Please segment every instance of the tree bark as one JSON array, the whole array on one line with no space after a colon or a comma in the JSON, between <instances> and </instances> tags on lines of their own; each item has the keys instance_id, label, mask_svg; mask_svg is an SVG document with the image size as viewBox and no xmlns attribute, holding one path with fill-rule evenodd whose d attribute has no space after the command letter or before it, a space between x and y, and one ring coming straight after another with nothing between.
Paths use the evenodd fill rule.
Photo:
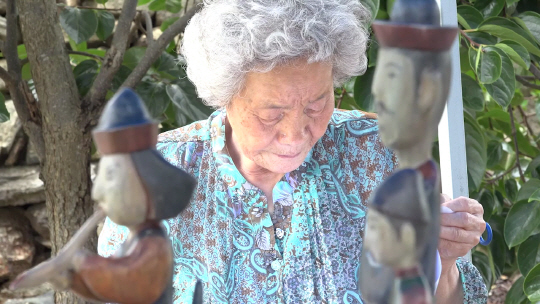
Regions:
<instances>
[{"instance_id":1,"label":"tree bark","mask_svg":"<svg viewBox=\"0 0 540 304\"><path fill-rule=\"evenodd\" d=\"M55 0L17 0L22 33L32 70L32 75L39 99L38 103L42 117L42 125L45 156L41 163L46 192L46 199L51 235L52 253L56 254L67 242L84 222L93 212L93 205L90 198L91 181L89 172L91 144L91 136L85 127L88 119L85 115L70 64L58 18ZM85 302L69 292L56 292L56 303L83 303ZM95 248L96 237L87 245Z\"/></svg>"}]
</instances>

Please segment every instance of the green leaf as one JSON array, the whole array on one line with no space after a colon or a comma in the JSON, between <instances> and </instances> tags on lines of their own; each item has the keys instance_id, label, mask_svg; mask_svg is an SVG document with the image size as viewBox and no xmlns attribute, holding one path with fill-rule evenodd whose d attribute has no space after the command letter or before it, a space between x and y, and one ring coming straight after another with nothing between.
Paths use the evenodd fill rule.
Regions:
<instances>
[{"instance_id":1,"label":"green leaf","mask_svg":"<svg viewBox=\"0 0 540 304\"><path fill-rule=\"evenodd\" d=\"M60 23L62 27L71 38L78 44L82 42L86 41L97 31L98 21L96 15L93 10L85 9L81 9L65 6L60 15Z\"/></svg>"},{"instance_id":2,"label":"green leaf","mask_svg":"<svg viewBox=\"0 0 540 304\"><path fill-rule=\"evenodd\" d=\"M166 8L166 0L154 0L148 7L149 10L154 11L165 10Z\"/></svg>"},{"instance_id":3,"label":"green leaf","mask_svg":"<svg viewBox=\"0 0 540 304\"><path fill-rule=\"evenodd\" d=\"M129 49L128 49L125 54L123 59L123 63L122 64L126 66L132 70L136 67L144 55L146 51L146 47L133 47Z\"/></svg>"},{"instance_id":4,"label":"green leaf","mask_svg":"<svg viewBox=\"0 0 540 304\"><path fill-rule=\"evenodd\" d=\"M536 201L540 201L540 189L537 190L530 196L528 200L529 202Z\"/></svg>"},{"instance_id":5,"label":"green leaf","mask_svg":"<svg viewBox=\"0 0 540 304\"><path fill-rule=\"evenodd\" d=\"M478 30L485 32L500 38L504 40L509 40L517 42L525 47L530 53L540 56L540 50L536 44L533 37L523 29L515 23L508 19L500 17L492 17L487 19L479 26Z\"/></svg>"},{"instance_id":6,"label":"green leaf","mask_svg":"<svg viewBox=\"0 0 540 304\"><path fill-rule=\"evenodd\" d=\"M377 41L374 39L372 39L367 53L368 61L368 67L375 67L376 65L378 54L379 45Z\"/></svg>"},{"instance_id":7,"label":"green leaf","mask_svg":"<svg viewBox=\"0 0 540 304\"><path fill-rule=\"evenodd\" d=\"M395 0L386 0L386 4L387 10L388 15L391 15L394 3L395 3Z\"/></svg>"},{"instance_id":8,"label":"green leaf","mask_svg":"<svg viewBox=\"0 0 540 304\"><path fill-rule=\"evenodd\" d=\"M482 89L475 79L463 73L461 74L462 90L463 104L465 107L474 111L482 111L484 107L484 97Z\"/></svg>"},{"instance_id":9,"label":"green leaf","mask_svg":"<svg viewBox=\"0 0 540 304\"><path fill-rule=\"evenodd\" d=\"M485 112L483 112L479 118L479 119L490 118L498 120L503 122L510 123L510 118L509 113L503 110L499 109L490 109L489 111Z\"/></svg>"},{"instance_id":10,"label":"green leaf","mask_svg":"<svg viewBox=\"0 0 540 304\"><path fill-rule=\"evenodd\" d=\"M540 301L540 264L537 264L526 276L523 284L525 293L528 297L529 300L534 303Z\"/></svg>"},{"instance_id":11,"label":"green leaf","mask_svg":"<svg viewBox=\"0 0 540 304\"><path fill-rule=\"evenodd\" d=\"M152 68L157 72L163 77L168 79L175 80L179 78L187 77L185 72L179 63L177 59L171 55L165 52L163 52L161 56L153 63Z\"/></svg>"},{"instance_id":12,"label":"green leaf","mask_svg":"<svg viewBox=\"0 0 540 304\"><path fill-rule=\"evenodd\" d=\"M166 0L165 9L165 10L174 14L175 14L179 13L182 8L182 1L180 0Z\"/></svg>"},{"instance_id":13,"label":"green leaf","mask_svg":"<svg viewBox=\"0 0 540 304\"><path fill-rule=\"evenodd\" d=\"M468 52L469 48L463 47L462 46L459 50L460 52L460 69L462 72L463 73L470 71L472 71L472 68L469 59Z\"/></svg>"},{"instance_id":14,"label":"green leaf","mask_svg":"<svg viewBox=\"0 0 540 304\"><path fill-rule=\"evenodd\" d=\"M184 78L179 80L175 83L171 84L166 87L166 91L175 106L175 108L183 113L187 117L191 120L195 121L205 119L212 113L212 109L203 104L202 100L197 96L195 89L189 80Z\"/></svg>"},{"instance_id":15,"label":"green leaf","mask_svg":"<svg viewBox=\"0 0 540 304\"><path fill-rule=\"evenodd\" d=\"M537 234L530 237L524 242L520 245L518 251L517 256L518 266L520 271L523 275L527 275L529 272L535 265L540 264L540 234Z\"/></svg>"},{"instance_id":16,"label":"green leaf","mask_svg":"<svg viewBox=\"0 0 540 304\"><path fill-rule=\"evenodd\" d=\"M147 107L150 114L153 118L160 121L163 114L170 102L170 100L166 92L166 84L160 81L156 82L151 80L147 78L142 80L140 84L137 86L136 91L141 97Z\"/></svg>"},{"instance_id":17,"label":"green leaf","mask_svg":"<svg viewBox=\"0 0 540 304\"><path fill-rule=\"evenodd\" d=\"M465 136L466 144L467 168L469 180L470 190L478 189L481 183L486 169L487 160L486 141L485 143L484 133L478 124L471 116L464 112L465 120Z\"/></svg>"},{"instance_id":18,"label":"green leaf","mask_svg":"<svg viewBox=\"0 0 540 304\"><path fill-rule=\"evenodd\" d=\"M540 179L531 178L524 184L521 187L516 198L518 202L521 201L528 201L535 191L540 188Z\"/></svg>"},{"instance_id":19,"label":"green leaf","mask_svg":"<svg viewBox=\"0 0 540 304\"><path fill-rule=\"evenodd\" d=\"M512 206L505 220L504 237L509 248L515 247L525 241L540 224L540 201L535 201L530 203L526 201L520 201Z\"/></svg>"},{"instance_id":20,"label":"green leaf","mask_svg":"<svg viewBox=\"0 0 540 304\"><path fill-rule=\"evenodd\" d=\"M490 219L494 209L495 205L495 201L494 197L492 193L486 189L482 189L477 199L478 202L483 206L484 212L484 220L487 221Z\"/></svg>"},{"instance_id":21,"label":"green leaf","mask_svg":"<svg viewBox=\"0 0 540 304\"><path fill-rule=\"evenodd\" d=\"M534 158L528 165L526 170L524 174L527 175L529 175L529 173L532 177L537 179L540 178L540 156Z\"/></svg>"},{"instance_id":22,"label":"green leaf","mask_svg":"<svg viewBox=\"0 0 540 304\"><path fill-rule=\"evenodd\" d=\"M138 0L137 5L138 6L144 5L152 1L153 0Z\"/></svg>"},{"instance_id":23,"label":"green leaf","mask_svg":"<svg viewBox=\"0 0 540 304\"><path fill-rule=\"evenodd\" d=\"M97 10L95 10L98 20L98 24L96 32L97 37L102 40L106 40L112 33L114 28L115 23L115 19L113 14L107 11Z\"/></svg>"},{"instance_id":24,"label":"green leaf","mask_svg":"<svg viewBox=\"0 0 540 304\"><path fill-rule=\"evenodd\" d=\"M380 1L378 0L366 0L361 3L369 10L372 21L373 20L377 14L378 9L379 11Z\"/></svg>"},{"instance_id":25,"label":"green leaf","mask_svg":"<svg viewBox=\"0 0 540 304\"><path fill-rule=\"evenodd\" d=\"M97 0L95 1L99 4L104 4L108 2L108 0Z\"/></svg>"},{"instance_id":26,"label":"green leaf","mask_svg":"<svg viewBox=\"0 0 540 304\"><path fill-rule=\"evenodd\" d=\"M5 105L5 99L4 95L0 92L0 123L3 123L9 121L10 117L10 114Z\"/></svg>"},{"instance_id":27,"label":"green leaf","mask_svg":"<svg viewBox=\"0 0 540 304\"><path fill-rule=\"evenodd\" d=\"M526 11L518 16L523 22L526 26L529 31L536 40L537 43L540 43L540 15L536 12L530 11Z\"/></svg>"},{"instance_id":28,"label":"green leaf","mask_svg":"<svg viewBox=\"0 0 540 304\"><path fill-rule=\"evenodd\" d=\"M501 64L501 72L500 77L496 79L493 83L487 83L483 85L492 98L500 105L504 108L509 105L514 95L516 83L515 78L515 74L514 70L513 65L509 57L501 50L497 48L493 47L487 47L486 50L488 52L495 51L500 55L502 63Z\"/></svg>"},{"instance_id":29,"label":"green leaf","mask_svg":"<svg viewBox=\"0 0 540 304\"><path fill-rule=\"evenodd\" d=\"M475 32L471 32L467 33L467 36L472 40L477 43L480 44L490 45L494 45L498 42L498 38L490 34L484 32L480 32L479 31Z\"/></svg>"},{"instance_id":30,"label":"green leaf","mask_svg":"<svg viewBox=\"0 0 540 304\"><path fill-rule=\"evenodd\" d=\"M497 47L504 51L513 61L522 67L528 70L530 65L530 56L528 51L520 44L516 42L508 40L504 40L494 46Z\"/></svg>"},{"instance_id":31,"label":"green leaf","mask_svg":"<svg viewBox=\"0 0 540 304\"><path fill-rule=\"evenodd\" d=\"M463 27L467 29L476 29L479 25L484 19L482 13L472 6L466 5L461 5L457 7L458 20Z\"/></svg>"},{"instance_id":32,"label":"green leaf","mask_svg":"<svg viewBox=\"0 0 540 304\"><path fill-rule=\"evenodd\" d=\"M170 25L171 25L179 19L179 17L171 17L166 19L162 22L162 23L160 28L163 33Z\"/></svg>"},{"instance_id":33,"label":"green leaf","mask_svg":"<svg viewBox=\"0 0 540 304\"><path fill-rule=\"evenodd\" d=\"M516 280L508 292L506 296L506 298L504 304L519 304L523 303L524 300L528 300L524 292L524 288L523 283L525 279L525 275Z\"/></svg>"},{"instance_id":34,"label":"green leaf","mask_svg":"<svg viewBox=\"0 0 540 304\"><path fill-rule=\"evenodd\" d=\"M492 242L488 246L488 247L493 265L494 277L498 278L503 272L507 259L507 250L502 231L496 224L492 226L493 237ZM486 239L487 235L485 232L483 237ZM495 217L493 222L497 220Z\"/></svg>"},{"instance_id":35,"label":"green leaf","mask_svg":"<svg viewBox=\"0 0 540 304\"><path fill-rule=\"evenodd\" d=\"M518 190L518 188L517 183L515 179L509 179L504 182L506 197L511 201L515 201L517 196Z\"/></svg>"},{"instance_id":36,"label":"green leaf","mask_svg":"<svg viewBox=\"0 0 540 304\"><path fill-rule=\"evenodd\" d=\"M94 81L97 75L99 67L98 63L94 60L85 60L76 66L73 71L80 96L85 96L91 88Z\"/></svg>"},{"instance_id":37,"label":"green leaf","mask_svg":"<svg viewBox=\"0 0 540 304\"><path fill-rule=\"evenodd\" d=\"M502 159L503 151L502 146L500 142L495 140L490 140L487 145L487 167L490 168L495 166L500 163L501 159Z\"/></svg>"},{"instance_id":38,"label":"green leaf","mask_svg":"<svg viewBox=\"0 0 540 304\"><path fill-rule=\"evenodd\" d=\"M493 277L488 256L483 253L479 251L475 251L472 255L472 259L473 263L477 268L482 276L486 285L491 286L492 285Z\"/></svg>"},{"instance_id":39,"label":"green leaf","mask_svg":"<svg viewBox=\"0 0 540 304\"><path fill-rule=\"evenodd\" d=\"M505 6L505 0L477 0L474 5L474 7L480 11L486 18L499 15L504 8Z\"/></svg>"},{"instance_id":40,"label":"green leaf","mask_svg":"<svg viewBox=\"0 0 540 304\"><path fill-rule=\"evenodd\" d=\"M364 75L358 76L356 79L354 89L354 98L357 104L361 110L369 112L373 112L375 109L374 98L371 92L371 89L373 78L375 71L375 67L371 67L367 69Z\"/></svg>"},{"instance_id":41,"label":"green leaf","mask_svg":"<svg viewBox=\"0 0 540 304\"><path fill-rule=\"evenodd\" d=\"M495 82L501 75L502 63L501 55L492 48L483 48L484 52L480 52L480 59L477 58L478 52L472 49L471 48L469 53L471 58L471 63L475 63L474 68L477 75L480 83L487 84ZM478 62L478 66L476 66L476 62Z\"/></svg>"},{"instance_id":42,"label":"green leaf","mask_svg":"<svg viewBox=\"0 0 540 304\"><path fill-rule=\"evenodd\" d=\"M131 69L123 65L119 68L118 72L115 75L113 79L111 87L111 91L116 92L128 77L132 71Z\"/></svg>"}]
</instances>

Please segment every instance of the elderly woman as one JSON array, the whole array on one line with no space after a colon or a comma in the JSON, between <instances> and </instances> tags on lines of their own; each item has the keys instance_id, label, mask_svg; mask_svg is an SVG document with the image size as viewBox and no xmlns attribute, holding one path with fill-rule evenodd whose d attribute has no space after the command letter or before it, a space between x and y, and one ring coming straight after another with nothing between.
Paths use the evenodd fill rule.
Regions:
<instances>
[{"instance_id":1,"label":"elderly woman","mask_svg":"<svg viewBox=\"0 0 540 304\"><path fill-rule=\"evenodd\" d=\"M176 218L164 222L173 244L175 263L175 303L190 303L195 283L199 280L203 282L205 303L362 303L357 284L365 222L366 203L372 191L395 168L396 158L379 140L375 117L358 111L345 112L334 109L334 87L342 85L346 80L365 71L369 13L357 0L305 0L301 1L217 0L208 2L186 28L182 51L186 59L188 75L203 100L218 110L207 119L160 135L158 149L169 162L186 170L198 180L198 187L190 206ZM475 228L483 224L481 206L474 200L462 198L444 203L458 213L443 215L439 250L443 266L436 294L437 303L484 303L487 292L478 271L468 262L459 258L476 245L483 230ZM126 236L126 229L107 220L99 240L99 254L110 255Z\"/></svg>"}]
</instances>

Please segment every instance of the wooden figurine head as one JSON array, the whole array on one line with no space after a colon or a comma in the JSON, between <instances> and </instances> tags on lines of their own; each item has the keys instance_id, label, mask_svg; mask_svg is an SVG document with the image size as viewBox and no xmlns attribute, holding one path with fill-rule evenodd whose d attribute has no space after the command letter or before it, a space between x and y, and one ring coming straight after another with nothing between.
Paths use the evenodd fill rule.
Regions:
<instances>
[{"instance_id":1,"label":"wooden figurine head","mask_svg":"<svg viewBox=\"0 0 540 304\"><path fill-rule=\"evenodd\" d=\"M109 101L105 108L98 125L93 134L98 149L101 154L99 169L92 192L93 199L97 201L108 217L116 223L130 227L139 225L148 220L160 220L177 216L189 203L195 184L194 179L182 170L168 163L155 149L158 132L157 122L152 121L141 99L131 89L122 89Z\"/></svg>"},{"instance_id":2,"label":"wooden figurine head","mask_svg":"<svg viewBox=\"0 0 540 304\"><path fill-rule=\"evenodd\" d=\"M378 60L372 88L378 115L381 139L385 145L395 150L401 163L408 167L414 167L430 159L431 146L448 97L451 75L451 58L450 49L457 33L457 28L440 27L438 23L439 18L437 4L433 1L417 0L415 1L397 1L392 15L394 19L390 22L374 21L373 28L379 44ZM423 3L429 9L417 7ZM419 159L410 161L410 157Z\"/></svg>"}]
</instances>

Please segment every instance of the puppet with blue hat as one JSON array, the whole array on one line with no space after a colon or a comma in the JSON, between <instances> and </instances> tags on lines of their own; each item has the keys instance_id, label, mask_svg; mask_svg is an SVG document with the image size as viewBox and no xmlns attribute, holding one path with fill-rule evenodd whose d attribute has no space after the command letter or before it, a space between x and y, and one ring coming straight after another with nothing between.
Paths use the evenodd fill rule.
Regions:
<instances>
[{"instance_id":1,"label":"puppet with blue hat","mask_svg":"<svg viewBox=\"0 0 540 304\"><path fill-rule=\"evenodd\" d=\"M141 303L172 304L173 254L169 238L161 224L161 220L175 217L188 206L196 184L195 180L186 172L168 163L155 149L159 127L150 117L142 101L133 90L125 88L121 90L109 101L93 134L97 148L101 155L98 172L92 191L92 198L98 203L99 209L81 228L57 256L20 275L11 285L11 289L33 287L49 281L58 289L69 289L86 299L92 301L122 303ZM82 249L84 244L97 225L106 216L116 224L126 226L130 232L126 241L112 257L106 258ZM196 288L194 303L202 303L202 288L199 281Z\"/></svg>"}]
</instances>

